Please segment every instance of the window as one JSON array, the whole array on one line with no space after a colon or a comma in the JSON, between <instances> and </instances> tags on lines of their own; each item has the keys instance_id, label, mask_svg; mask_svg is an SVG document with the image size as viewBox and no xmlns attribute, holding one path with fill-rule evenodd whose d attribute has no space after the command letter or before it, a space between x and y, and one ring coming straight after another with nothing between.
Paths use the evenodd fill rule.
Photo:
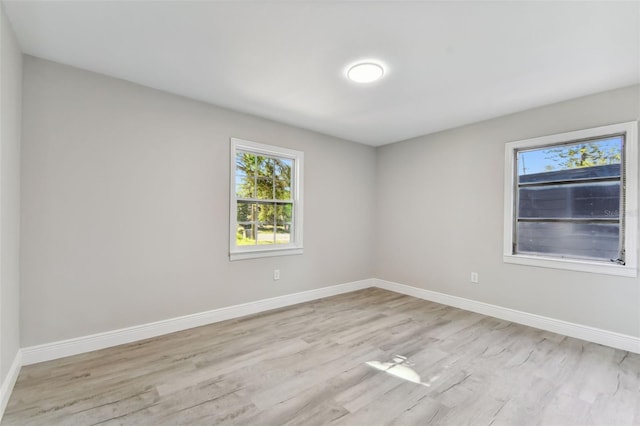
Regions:
<instances>
[{"instance_id":1,"label":"window","mask_svg":"<svg viewBox=\"0 0 640 426\"><path fill-rule=\"evenodd\" d=\"M506 143L504 262L635 277L637 257L637 121L519 141Z\"/></svg>"},{"instance_id":2,"label":"window","mask_svg":"<svg viewBox=\"0 0 640 426\"><path fill-rule=\"evenodd\" d=\"M230 260L302 253L302 178L303 152L231 138L230 253Z\"/></svg>"}]
</instances>

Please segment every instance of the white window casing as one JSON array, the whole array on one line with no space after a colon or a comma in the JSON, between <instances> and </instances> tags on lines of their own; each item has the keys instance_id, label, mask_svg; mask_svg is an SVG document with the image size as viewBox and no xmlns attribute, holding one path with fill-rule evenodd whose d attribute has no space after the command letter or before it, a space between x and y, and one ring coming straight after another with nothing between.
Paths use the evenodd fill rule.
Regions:
<instances>
[{"instance_id":1,"label":"white window casing","mask_svg":"<svg viewBox=\"0 0 640 426\"><path fill-rule=\"evenodd\" d=\"M507 263L550 268L632 277L637 277L637 271L638 195L638 121L628 122L517 141L507 143L505 147L504 204L504 227L503 260ZM622 161L623 176L621 176L622 196L622 212L620 210L623 236L621 235L623 246L621 250L624 254L624 264L610 262L559 256L517 253L515 249L516 237L516 205L518 186L518 176L516 156L519 151L529 149L551 147L574 141L581 141L609 136L624 135L624 141Z\"/></svg>"},{"instance_id":2,"label":"white window casing","mask_svg":"<svg viewBox=\"0 0 640 426\"><path fill-rule=\"evenodd\" d=\"M304 157L303 152L285 148L235 138L231 138L230 173L230 216L229 239L229 252L230 260L236 260L287 255L303 254L303 165ZM256 243L252 245L237 244L238 222L238 203L246 202L237 196L236 183L236 159L239 152L292 162L290 187L291 197L285 201L277 200L249 200L248 202L264 203L279 202L291 206L292 216L290 227L289 241L287 243L259 244L259 238L256 238ZM277 239L277 231L274 226L274 234Z\"/></svg>"}]
</instances>

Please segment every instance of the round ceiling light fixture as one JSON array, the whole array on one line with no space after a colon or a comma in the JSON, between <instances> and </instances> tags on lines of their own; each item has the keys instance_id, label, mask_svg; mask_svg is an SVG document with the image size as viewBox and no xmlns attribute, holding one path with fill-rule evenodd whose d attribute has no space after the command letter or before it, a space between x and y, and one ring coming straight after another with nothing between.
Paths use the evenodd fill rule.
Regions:
<instances>
[{"instance_id":1,"label":"round ceiling light fixture","mask_svg":"<svg viewBox=\"0 0 640 426\"><path fill-rule=\"evenodd\" d=\"M348 78L353 81L359 83L371 83L380 79L384 74L384 68L380 65L376 63L372 62L362 62L354 65L348 69L347 74Z\"/></svg>"}]
</instances>

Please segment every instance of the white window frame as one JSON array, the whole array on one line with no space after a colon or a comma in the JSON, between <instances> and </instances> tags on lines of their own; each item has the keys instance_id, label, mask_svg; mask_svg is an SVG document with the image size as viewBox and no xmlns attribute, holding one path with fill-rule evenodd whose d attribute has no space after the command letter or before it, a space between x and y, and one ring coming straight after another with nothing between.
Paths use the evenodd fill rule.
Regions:
<instances>
[{"instance_id":1,"label":"white window frame","mask_svg":"<svg viewBox=\"0 0 640 426\"><path fill-rule=\"evenodd\" d=\"M507 143L505 147L504 210L504 236L503 261L507 263L594 273L633 277L637 277L637 244L638 222L637 214L638 182L638 121L633 121L616 124L511 142ZM625 265L619 264L577 259L570 259L550 256L514 254L513 249L515 225L515 200L517 188L516 167L515 155L518 150L540 147L585 139L596 138L625 133L624 155L625 185L625 201L624 210L625 220L624 233Z\"/></svg>"},{"instance_id":2,"label":"white window frame","mask_svg":"<svg viewBox=\"0 0 640 426\"><path fill-rule=\"evenodd\" d=\"M230 216L229 239L229 252L230 260L236 260L287 255L303 254L303 249L303 166L304 156L303 152L285 148L250 141L231 137L230 174ZM293 159L293 167L291 181L291 193L293 205L292 210L293 230L290 243L284 244L240 246L236 245L237 215L237 205L235 171L235 159L238 151L246 151L261 155Z\"/></svg>"}]
</instances>

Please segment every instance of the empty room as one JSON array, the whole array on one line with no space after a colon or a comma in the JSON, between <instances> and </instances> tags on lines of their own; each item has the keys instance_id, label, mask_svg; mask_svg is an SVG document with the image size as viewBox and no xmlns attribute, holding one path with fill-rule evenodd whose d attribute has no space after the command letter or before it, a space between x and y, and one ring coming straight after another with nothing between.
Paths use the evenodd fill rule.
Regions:
<instances>
[{"instance_id":1,"label":"empty room","mask_svg":"<svg viewBox=\"0 0 640 426\"><path fill-rule=\"evenodd\" d=\"M640 114L640 1L382 1L0 0L0 425L215 425L640 425L640 280L638 276L638 137Z\"/></svg>"}]
</instances>

